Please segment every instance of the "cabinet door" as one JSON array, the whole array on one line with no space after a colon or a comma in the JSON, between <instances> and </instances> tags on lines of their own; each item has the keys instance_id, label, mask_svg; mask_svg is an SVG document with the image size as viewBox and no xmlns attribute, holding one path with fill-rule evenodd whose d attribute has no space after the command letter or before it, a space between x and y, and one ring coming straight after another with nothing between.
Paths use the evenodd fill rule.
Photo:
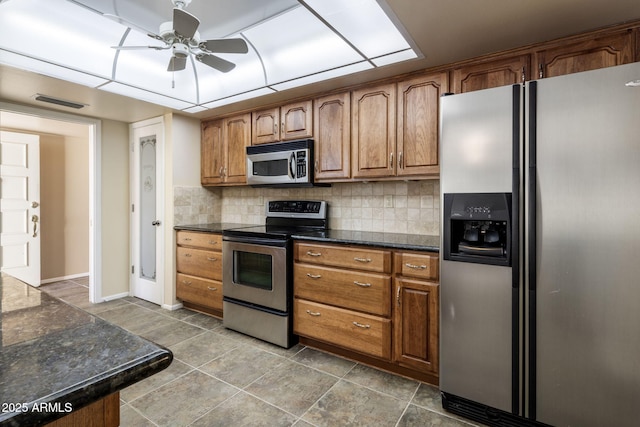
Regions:
<instances>
[{"instance_id":1,"label":"cabinet door","mask_svg":"<svg viewBox=\"0 0 640 427\"><path fill-rule=\"evenodd\" d=\"M537 78L551 77L619 65L633 62L633 34L629 31L625 31L614 34L606 35L596 38L550 48L536 52L534 59L534 69L537 73Z\"/></svg>"},{"instance_id":2,"label":"cabinet door","mask_svg":"<svg viewBox=\"0 0 640 427\"><path fill-rule=\"evenodd\" d=\"M448 90L448 78L446 72L418 77L398 83L397 164L397 176L415 175L439 174L438 151L439 119L439 97Z\"/></svg>"},{"instance_id":3,"label":"cabinet door","mask_svg":"<svg viewBox=\"0 0 640 427\"><path fill-rule=\"evenodd\" d=\"M398 278L395 282L395 292L396 298L394 310L394 361L401 365L422 371L438 374L439 306L439 288L438 283Z\"/></svg>"},{"instance_id":4,"label":"cabinet door","mask_svg":"<svg viewBox=\"0 0 640 427\"><path fill-rule=\"evenodd\" d=\"M351 119L350 92L317 98L314 102L314 118L315 154L315 181L321 181L327 179L350 178Z\"/></svg>"},{"instance_id":5,"label":"cabinet door","mask_svg":"<svg viewBox=\"0 0 640 427\"><path fill-rule=\"evenodd\" d=\"M201 147L201 181L202 185L221 184L223 180L224 158L223 123L223 120L214 120L202 122Z\"/></svg>"},{"instance_id":6,"label":"cabinet door","mask_svg":"<svg viewBox=\"0 0 640 427\"><path fill-rule=\"evenodd\" d=\"M396 124L396 89L395 84L388 84L365 88L354 91L352 95L352 177L357 178L386 177L395 175L395 164L394 160L395 152Z\"/></svg>"},{"instance_id":7,"label":"cabinet door","mask_svg":"<svg viewBox=\"0 0 640 427\"><path fill-rule=\"evenodd\" d=\"M276 142L280 140L279 107L253 112L252 115L252 145Z\"/></svg>"},{"instance_id":8,"label":"cabinet door","mask_svg":"<svg viewBox=\"0 0 640 427\"><path fill-rule=\"evenodd\" d=\"M225 119L224 122L226 145L226 155L227 161L225 167L225 183L235 183L242 184L246 183L246 147L250 145L251 125L251 115L249 113Z\"/></svg>"},{"instance_id":9,"label":"cabinet door","mask_svg":"<svg viewBox=\"0 0 640 427\"><path fill-rule=\"evenodd\" d=\"M286 140L312 138L312 118L313 116L312 101L310 101L298 102L286 105L280 108L280 140Z\"/></svg>"},{"instance_id":10,"label":"cabinet door","mask_svg":"<svg viewBox=\"0 0 640 427\"><path fill-rule=\"evenodd\" d=\"M530 67L530 55L523 55L514 57L501 59L465 66L458 68L453 71L453 87L454 93L463 93L478 90L520 83L525 79L531 79L529 71Z\"/></svg>"}]
</instances>

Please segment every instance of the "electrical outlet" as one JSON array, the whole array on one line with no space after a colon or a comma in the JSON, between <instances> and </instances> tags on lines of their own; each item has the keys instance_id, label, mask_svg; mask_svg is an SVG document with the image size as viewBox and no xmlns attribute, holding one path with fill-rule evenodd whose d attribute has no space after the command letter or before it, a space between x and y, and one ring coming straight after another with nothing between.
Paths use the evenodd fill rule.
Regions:
<instances>
[{"instance_id":1,"label":"electrical outlet","mask_svg":"<svg viewBox=\"0 0 640 427\"><path fill-rule=\"evenodd\" d=\"M385 195L384 198L384 207L387 208L392 208L394 205L394 200L393 195Z\"/></svg>"}]
</instances>

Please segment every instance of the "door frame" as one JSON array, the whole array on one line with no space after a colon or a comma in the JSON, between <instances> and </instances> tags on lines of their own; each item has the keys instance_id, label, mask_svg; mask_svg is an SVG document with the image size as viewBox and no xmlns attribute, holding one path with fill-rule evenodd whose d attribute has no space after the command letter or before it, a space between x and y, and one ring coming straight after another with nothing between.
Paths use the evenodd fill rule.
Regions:
<instances>
[{"instance_id":1,"label":"door frame","mask_svg":"<svg viewBox=\"0 0 640 427\"><path fill-rule=\"evenodd\" d=\"M130 224L130 265L135 268L130 269L129 295L133 297L136 284L135 277L139 272L140 265L137 264L136 252L139 248L139 223L134 220L140 211L138 200L139 196L139 191L137 187L140 165L134 147L138 142L136 140L136 130L142 128L155 125L161 128L160 134L156 136L156 156L158 160L156 166L156 192L157 219L161 222L156 232L156 285L160 290L160 306L164 306L165 294L165 283L164 279L165 261L164 243L165 239L165 163L165 136L166 128L163 116L157 117L129 124L130 149L129 153L130 171ZM135 204L136 212L132 211Z\"/></svg>"},{"instance_id":2,"label":"door frame","mask_svg":"<svg viewBox=\"0 0 640 427\"><path fill-rule=\"evenodd\" d=\"M44 118L87 125L89 129L89 220L90 227L89 234L89 299L91 303L103 302L102 291L102 267L101 258L102 254L101 209L101 133L101 120L57 111L9 103L0 101L0 111L15 113L32 116L36 118Z\"/></svg>"}]
</instances>

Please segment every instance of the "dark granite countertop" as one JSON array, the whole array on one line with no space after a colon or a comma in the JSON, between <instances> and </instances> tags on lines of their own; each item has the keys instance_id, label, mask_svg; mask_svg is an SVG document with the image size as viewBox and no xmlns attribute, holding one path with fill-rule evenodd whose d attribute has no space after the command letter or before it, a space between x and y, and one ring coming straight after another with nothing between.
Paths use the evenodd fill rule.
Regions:
<instances>
[{"instance_id":1,"label":"dark granite countertop","mask_svg":"<svg viewBox=\"0 0 640 427\"><path fill-rule=\"evenodd\" d=\"M391 233L328 229L316 232L307 232L293 235L293 239L330 243L353 244L384 247L395 249L439 252L440 244L440 237L431 235ZM209 223L203 224L180 225L174 226L174 230L184 230L217 233L222 233L224 230L236 228L254 227L257 224L225 223Z\"/></svg>"},{"instance_id":2,"label":"dark granite countertop","mask_svg":"<svg viewBox=\"0 0 640 427\"><path fill-rule=\"evenodd\" d=\"M0 406L0 426L35 426L50 422L67 414L69 409L76 410L169 367L173 357L170 351L70 305L13 278L2 275L0 279ZM39 411L44 405L48 408L60 408L53 412Z\"/></svg>"},{"instance_id":3,"label":"dark granite countertop","mask_svg":"<svg viewBox=\"0 0 640 427\"><path fill-rule=\"evenodd\" d=\"M252 227L258 225L258 224L227 223L206 223L202 224L178 225L174 226L174 230L182 230L202 232L221 233L225 230L235 228L239 228Z\"/></svg>"},{"instance_id":4,"label":"dark granite countertop","mask_svg":"<svg viewBox=\"0 0 640 427\"><path fill-rule=\"evenodd\" d=\"M340 230L329 229L323 231L302 233L293 235L293 239L330 243L352 244L384 247L394 249L439 252L440 244L440 237L431 235L406 234L362 231Z\"/></svg>"}]
</instances>

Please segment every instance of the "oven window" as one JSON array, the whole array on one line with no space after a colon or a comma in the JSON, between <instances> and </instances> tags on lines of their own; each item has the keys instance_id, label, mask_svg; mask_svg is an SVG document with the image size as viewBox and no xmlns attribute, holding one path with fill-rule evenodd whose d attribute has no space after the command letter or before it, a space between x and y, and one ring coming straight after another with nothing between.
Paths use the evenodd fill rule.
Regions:
<instances>
[{"instance_id":1,"label":"oven window","mask_svg":"<svg viewBox=\"0 0 640 427\"><path fill-rule=\"evenodd\" d=\"M286 159L279 159L277 160L269 160L254 162L253 165L253 176L288 176L289 161Z\"/></svg>"},{"instance_id":2,"label":"oven window","mask_svg":"<svg viewBox=\"0 0 640 427\"><path fill-rule=\"evenodd\" d=\"M273 287L272 280L272 259L271 255L239 251L234 251L234 272L233 283L271 291Z\"/></svg>"}]
</instances>

